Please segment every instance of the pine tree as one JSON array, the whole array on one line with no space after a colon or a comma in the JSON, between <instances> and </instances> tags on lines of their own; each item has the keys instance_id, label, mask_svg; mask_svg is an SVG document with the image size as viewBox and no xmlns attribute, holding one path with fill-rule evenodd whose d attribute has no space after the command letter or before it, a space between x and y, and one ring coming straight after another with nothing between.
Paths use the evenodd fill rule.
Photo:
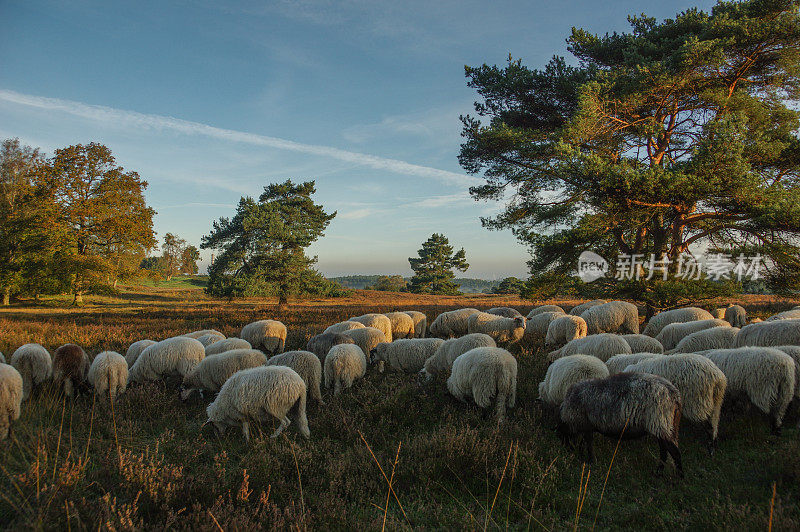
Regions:
<instances>
[{"instance_id":1,"label":"pine tree","mask_svg":"<svg viewBox=\"0 0 800 532\"><path fill-rule=\"evenodd\" d=\"M418 257L408 259L414 274L410 282L409 291L417 293L442 294L450 294L454 295L459 293L458 285L452 281L455 277L453 270L466 271L469 267L466 258L465 252L463 248L454 253L453 249L448 240L444 235L434 233L427 241L422 244L422 248L418 252Z\"/></svg>"}]
</instances>

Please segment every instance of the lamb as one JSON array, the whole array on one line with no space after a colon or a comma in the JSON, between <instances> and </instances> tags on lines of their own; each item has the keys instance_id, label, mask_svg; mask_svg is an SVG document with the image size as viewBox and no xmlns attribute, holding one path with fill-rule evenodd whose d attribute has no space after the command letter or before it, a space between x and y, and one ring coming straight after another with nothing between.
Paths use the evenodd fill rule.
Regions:
<instances>
[{"instance_id":1,"label":"lamb","mask_svg":"<svg viewBox=\"0 0 800 532\"><path fill-rule=\"evenodd\" d=\"M306 385L307 393L321 405L325 404L322 398L320 387L322 376L322 366L319 359L313 352L299 350L286 352L272 357L266 362L267 367L275 365L288 367L294 370L302 378Z\"/></svg>"},{"instance_id":2,"label":"lamb","mask_svg":"<svg viewBox=\"0 0 800 532\"><path fill-rule=\"evenodd\" d=\"M84 386L90 363L88 356L84 350L79 346L74 344L65 344L56 349L53 359L53 378L54 382L58 388L62 389L65 395L70 398L74 396L76 389Z\"/></svg>"},{"instance_id":3,"label":"lamb","mask_svg":"<svg viewBox=\"0 0 800 532\"><path fill-rule=\"evenodd\" d=\"M426 339L406 339L396 340L391 343L380 343L370 351L371 364L377 364L379 372L384 372L384 363L388 362L389 366L397 370L409 373L416 373L422 370L427 359L433 356L439 347L443 344L444 340L437 338L428 338Z\"/></svg>"},{"instance_id":4,"label":"lamb","mask_svg":"<svg viewBox=\"0 0 800 532\"><path fill-rule=\"evenodd\" d=\"M504 349L496 347L479 347L466 352L455 359L447 383L448 390L457 399L465 403L470 396L480 408L486 409L490 407L494 398L496 422L503 422L506 406L513 408L515 404L517 381L517 361L509 352Z\"/></svg>"},{"instance_id":5,"label":"lamb","mask_svg":"<svg viewBox=\"0 0 800 532\"><path fill-rule=\"evenodd\" d=\"M627 334L621 336L629 345L633 353L664 353L664 346L656 339L643 334Z\"/></svg>"},{"instance_id":6,"label":"lamb","mask_svg":"<svg viewBox=\"0 0 800 532\"><path fill-rule=\"evenodd\" d=\"M784 311L768 317L765 321L772 321L792 319L800 319L800 310L793 309L793 310Z\"/></svg>"},{"instance_id":7,"label":"lamb","mask_svg":"<svg viewBox=\"0 0 800 532\"><path fill-rule=\"evenodd\" d=\"M551 322L565 315L564 313L555 311L550 311L537 314L527 319L525 330L523 337L523 342L529 346L544 344L549 326Z\"/></svg>"},{"instance_id":8,"label":"lamb","mask_svg":"<svg viewBox=\"0 0 800 532\"><path fill-rule=\"evenodd\" d=\"M609 371L606 365L596 357L585 355L571 355L557 360L549 366L543 381L539 385L539 399L545 404L551 406L557 406L562 403L567 391L572 384L588 379L609 377Z\"/></svg>"},{"instance_id":9,"label":"lamb","mask_svg":"<svg viewBox=\"0 0 800 532\"><path fill-rule=\"evenodd\" d=\"M350 318L350 321L354 321L362 323L367 327L371 327L382 331L387 342L391 342L393 340L392 333L392 326L391 321L386 315L372 313L356 317Z\"/></svg>"},{"instance_id":10,"label":"lamb","mask_svg":"<svg viewBox=\"0 0 800 532\"><path fill-rule=\"evenodd\" d=\"M687 307L661 312L652 317L643 331L643 334L656 338L663 328L672 323L683 323L687 322L714 319L711 313L703 309L695 307Z\"/></svg>"},{"instance_id":11,"label":"lamb","mask_svg":"<svg viewBox=\"0 0 800 532\"><path fill-rule=\"evenodd\" d=\"M680 323L672 323L664 327L655 338L664 346L665 351L669 351L675 348L680 341L687 336L695 332L717 327L723 327L730 328L731 326L726 320L710 319Z\"/></svg>"},{"instance_id":12,"label":"lamb","mask_svg":"<svg viewBox=\"0 0 800 532\"><path fill-rule=\"evenodd\" d=\"M541 305L532 309L527 315L527 319L530 319L534 316L547 312L555 312L561 314L565 314L563 308L557 305L551 305Z\"/></svg>"},{"instance_id":13,"label":"lamb","mask_svg":"<svg viewBox=\"0 0 800 532\"><path fill-rule=\"evenodd\" d=\"M215 400L206 408L208 419L203 427L211 425L219 436L223 435L229 426L241 426L245 441L250 441L250 423L267 424L272 417L279 421L279 427L272 433L271 438L276 438L291 424L290 415L294 420L300 433L306 438L310 437L306 412L306 386L302 378L292 369L284 366L260 366L237 372L226 381Z\"/></svg>"},{"instance_id":14,"label":"lamb","mask_svg":"<svg viewBox=\"0 0 800 532\"><path fill-rule=\"evenodd\" d=\"M626 354L614 355L605 362L611 376L620 373L622 373L629 366L638 362L664 356L663 354L657 353L639 352L641 353Z\"/></svg>"},{"instance_id":15,"label":"lamb","mask_svg":"<svg viewBox=\"0 0 800 532\"><path fill-rule=\"evenodd\" d=\"M638 310L636 306L630 303L622 301L610 301L610 302L590 307L580 315L586 321L588 334L609 333L614 333L621 331L624 333L639 334L639 321Z\"/></svg>"},{"instance_id":16,"label":"lamb","mask_svg":"<svg viewBox=\"0 0 800 532\"><path fill-rule=\"evenodd\" d=\"M357 346L361 349L363 353L369 353L380 343L388 341L383 332L372 327L366 327L362 329L355 329L350 331L346 331L342 334L351 338Z\"/></svg>"},{"instance_id":17,"label":"lamb","mask_svg":"<svg viewBox=\"0 0 800 532\"><path fill-rule=\"evenodd\" d=\"M23 399L23 380L21 374L12 366L0 361L0 441L4 440L11 435L11 423L19 418L21 414L21 403Z\"/></svg>"},{"instance_id":18,"label":"lamb","mask_svg":"<svg viewBox=\"0 0 800 532\"><path fill-rule=\"evenodd\" d=\"M195 331L181 335L182 336L195 339L198 339L203 336L210 335L217 336L224 340L225 335L219 331L214 329L205 329L201 330Z\"/></svg>"},{"instance_id":19,"label":"lamb","mask_svg":"<svg viewBox=\"0 0 800 532\"><path fill-rule=\"evenodd\" d=\"M319 358L322 365L324 366L324 361L327 354L334 345L343 344L355 344L354 338L342 333L325 332L314 336L307 342L307 350L313 353ZM366 328L362 326L361 329Z\"/></svg>"},{"instance_id":20,"label":"lamb","mask_svg":"<svg viewBox=\"0 0 800 532\"><path fill-rule=\"evenodd\" d=\"M594 460L592 436L595 431L613 438L635 438L650 434L658 440L660 452L659 471L663 471L668 452L672 457L679 474L684 476L678 442L682 402L679 390L663 377L644 373L621 373L606 378L585 380L570 387L560 408L559 434L566 445L572 447L571 438L576 435L582 435L586 449L587 461L591 464Z\"/></svg>"},{"instance_id":21,"label":"lamb","mask_svg":"<svg viewBox=\"0 0 800 532\"><path fill-rule=\"evenodd\" d=\"M747 312L741 305L730 305L725 311L724 319L733 327L741 328L747 324ZM798 317L800 317L799 313Z\"/></svg>"},{"instance_id":22,"label":"lamb","mask_svg":"<svg viewBox=\"0 0 800 532\"><path fill-rule=\"evenodd\" d=\"M33 389L51 377L52 373L52 360L48 351L40 345L35 343L30 343L22 346L15 350L10 359L10 364L20 373L23 383L23 390L22 399L23 401L28 399Z\"/></svg>"},{"instance_id":23,"label":"lamb","mask_svg":"<svg viewBox=\"0 0 800 532\"><path fill-rule=\"evenodd\" d=\"M367 364L366 358L363 351L358 345L346 344L340 344L331 348L325 359L324 372L324 380L326 388L334 387L334 395L339 395L343 388L350 388L355 380L361 378L366 374Z\"/></svg>"},{"instance_id":24,"label":"lamb","mask_svg":"<svg viewBox=\"0 0 800 532\"><path fill-rule=\"evenodd\" d=\"M158 342L149 339L145 339L137 341L130 345L126 352L125 358L129 368L133 366L136 361L141 354L142 351L148 347L157 343Z\"/></svg>"},{"instance_id":25,"label":"lamb","mask_svg":"<svg viewBox=\"0 0 800 532\"><path fill-rule=\"evenodd\" d=\"M489 309L485 311L486 313L508 318L512 318L523 317L521 313L515 309L508 307L495 307Z\"/></svg>"},{"instance_id":26,"label":"lamb","mask_svg":"<svg viewBox=\"0 0 800 532\"><path fill-rule=\"evenodd\" d=\"M239 337L250 343L252 348L256 349L260 349L266 353L274 354L282 352L284 349L287 332L286 326L279 321L273 320L260 320L249 324L243 327Z\"/></svg>"},{"instance_id":27,"label":"lamb","mask_svg":"<svg viewBox=\"0 0 800 532\"><path fill-rule=\"evenodd\" d=\"M447 340L443 342L431 357L426 360L423 368L420 372L420 376L427 381L431 379L436 373L449 373L452 367L453 361L462 354L470 350L480 347L496 347L496 342L490 336L480 333L473 333L457 338Z\"/></svg>"},{"instance_id":28,"label":"lamb","mask_svg":"<svg viewBox=\"0 0 800 532\"><path fill-rule=\"evenodd\" d=\"M598 299L586 302L585 302L574 307L569 311L570 315L580 316L584 311L595 306L603 305L607 303L607 301L603 299Z\"/></svg>"},{"instance_id":29,"label":"lamb","mask_svg":"<svg viewBox=\"0 0 800 532\"><path fill-rule=\"evenodd\" d=\"M415 327L414 320L406 312L389 312L384 315L389 318L391 325L391 329L392 339L405 338L413 338L415 333Z\"/></svg>"},{"instance_id":30,"label":"lamb","mask_svg":"<svg viewBox=\"0 0 800 532\"><path fill-rule=\"evenodd\" d=\"M701 424L706 424L710 441L709 448L712 454L716 446L720 414L727 384L725 374L709 359L701 355L688 353L642 360L627 367L624 372L637 372L658 375L670 381L680 392L683 407L682 414L690 421Z\"/></svg>"},{"instance_id":31,"label":"lamb","mask_svg":"<svg viewBox=\"0 0 800 532\"><path fill-rule=\"evenodd\" d=\"M425 338L427 329L427 316L423 312L415 311L405 311L412 319L414 323L415 331L414 338Z\"/></svg>"},{"instance_id":32,"label":"lamb","mask_svg":"<svg viewBox=\"0 0 800 532\"><path fill-rule=\"evenodd\" d=\"M783 417L795 393L795 364L792 358L780 350L768 347L739 347L741 348L713 350L701 353L718 366L726 376L730 395L747 395L751 403L770 417L772 430L774 434L780 434Z\"/></svg>"},{"instance_id":33,"label":"lamb","mask_svg":"<svg viewBox=\"0 0 800 532\"><path fill-rule=\"evenodd\" d=\"M223 339L205 346L205 356L216 355L227 351L239 349L251 349L252 347L248 341L235 337Z\"/></svg>"},{"instance_id":34,"label":"lamb","mask_svg":"<svg viewBox=\"0 0 800 532\"><path fill-rule=\"evenodd\" d=\"M758 346L800 345L800 320L795 319L785 320L766 321L759 323L752 323L741 328L740 332L736 335L735 347Z\"/></svg>"},{"instance_id":35,"label":"lamb","mask_svg":"<svg viewBox=\"0 0 800 532\"><path fill-rule=\"evenodd\" d=\"M714 327L712 328L699 331L689 334L679 341L675 348L670 351L670 353L696 353L700 351L715 349L725 349L734 347L735 339L740 329L736 327Z\"/></svg>"},{"instance_id":36,"label":"lamb","mask_svg":"<svg viewBox=\"0 0 800 532\"><path fill-rule=\"evenodd\" d=\"M431 324L430 329L431 335L445 339L455 338L468 334L468 320L471 315L476 314L481 311L473 308L464 308L456 310L440 313Z\"/></svg>"},{"instance_id":37,"label":"lamb","mask_svg":"<svg viewBox=\"0 0 800 532\"><path fill-rule=\"evenodd\" d=\"M108 398L110 402L114 402L119 395L125 392L127 386L129 375L129 368L126 360L121 354L111 351L104 351L97 355L92 362L87 375L88 382L93 386L95 395Z\"/></svg>"},{"instance_id":38,"label":"lamb","mask_svg":"<svg viewBox=\"0 0 800 532\"><path fill-rule=\"evenodd\" d=\"M342 333L346 331L365 327L365 325L359 322L351 321L344 321L332 325L326 328L323 332L323 334L328 333Z\"/></svg>"},{"instance_id":39,"label":"lamb","mask_svg":"<svg viewBox=\"0 0 800 532\"><path fill-rule=\"evenodd\" d=\"M177 376L184 377L192 371L205 357L205 348L198 340L182 336L166 339L148 347L144 350L129 371L129 378L130 382L156 381L169 376Z\"/></svg>"},{"instance_id":40,"label":"lamb","mask_svg":"<svg viewBox=\"0 0 800 532\"><path fill-rule=\"evenodd\" d=\"M632 354L631 348L625 340L619 335L608 333L603 333L573 340L568 343L560 349L550 353L549 358L552 361L565 356L576 354L584 354L594 356L605 362L612 356L620 354Z\"/></svg>"},{"instance_id":41,"label":"lamb","mask_svg":"<svg viewBox=\"0 0 800 532\"><path fill-rule=\"evenodd\" d=\"M580 316L564 315L550 322L548 326L545 342L546 345L557 345L564 344L574 339L587 336L587 324Z\"/></svg>"},{"instance_id":42,"label":"lamb","mask_svg":"<svg viewBox=\"0 0 800 532\"><path fill-rule=\"evenodd\" d=\"M213 334L206 334L196 338L200 342L206 347L210 346L216 343L225 339L226 338Z\"/></svg>"},{"instance_id":43,"label":"lamb","mask_svg":"<svg viewBox=\"0 0 800 532\"><path fill-rule=\"evenodd\" d=\"M468 333L483 333L492 337L497 344L503 344L507 345L518 342L523 337L525 330L525 318L520 316L516 318L506 318L499 316L482 312L471 315L468 319Z\"/></svg>"},{"instance_id":44,"label":"lamb","mask_svg":"<svg viewBox=\"0 0 800 532\"><path fill-rule=\"evenodd\" d=\"M186 401L195 390L214 392L218 392L229 378L238 371L263 365L267 363L267 358L261 351L253 349L238 349L228 351L203 359L190 371L183 378L180 393L181 400Z\"/></svg>"}]
</instances>

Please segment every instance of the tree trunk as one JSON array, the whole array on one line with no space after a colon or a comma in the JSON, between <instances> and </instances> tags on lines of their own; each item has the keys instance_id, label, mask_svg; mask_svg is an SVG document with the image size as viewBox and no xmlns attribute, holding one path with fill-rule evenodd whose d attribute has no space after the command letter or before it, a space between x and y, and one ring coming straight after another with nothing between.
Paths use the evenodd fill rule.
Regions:
<instances>
[{"instance_id":1,"label":"tree trunk","mask_svg":"<svg viewBox=\"0 0 800 532\"><path fill-rule=\"evenodd\" d=\"M75 306L82 306L83 304L82 291L80 290L75 290L73 304Z\"/></svg>"},{"instance_id":2,"label":"tree trunk","mask_svg":"<svg viewBox=\"0 0 800 532\"><path fill-rule=\"evenodd\" d=\"M279 296L278 309L280 310L284 310L288 309L288 298L286 293L282 291L281 292Z\"/></svg>"},{"instance_id":3,"label":"tree trunk","mask_svg":"<svg viewBox=\"0 0 800 532\"><path fill-rule=\"evenodd\" d=\"M119 279L115 278L113 284L113 288L116 289L118 284L118 280Z\"/></svg>"},{"instance_id":4,"label":"tree trunk","mask_svg":"<svg viewBox=\"0 0 800 532\"><path fill-rule=\"evenodd\" d=\"M3 305L5 306L9 306L10 304L10 287L6 286L3 291Z\"/></svg>"}]
</instances>

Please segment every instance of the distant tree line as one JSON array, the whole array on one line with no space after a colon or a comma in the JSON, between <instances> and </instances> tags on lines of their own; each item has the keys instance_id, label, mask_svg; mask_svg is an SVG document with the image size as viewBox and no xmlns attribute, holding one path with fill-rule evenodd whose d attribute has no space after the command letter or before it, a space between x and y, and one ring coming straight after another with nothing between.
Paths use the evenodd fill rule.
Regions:
<instances>
[{"instance_id":1,"label":"distant tree line","mask_svg":"<svg viewBox=\"0 0 800 532\"><path fill-rule=\"evenodd\" d=\"M149 273L151 277L168 281L177 274L188 275L196 275L198 271L198 262L200 258L199 250L194 245L187 245L186 241L171 233L165 234L161 255L146 257L141 263L141 268Z\"/></svg>"}]
</instances>

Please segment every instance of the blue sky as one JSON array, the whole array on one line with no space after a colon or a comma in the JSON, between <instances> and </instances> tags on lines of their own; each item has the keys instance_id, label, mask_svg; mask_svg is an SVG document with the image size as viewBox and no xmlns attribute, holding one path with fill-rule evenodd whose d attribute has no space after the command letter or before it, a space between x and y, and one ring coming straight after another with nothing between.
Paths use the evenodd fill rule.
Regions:
<instances>
[{"instance_id":1,"label":"blue sky","mask_svg":"<svg viewBox=\"0 0 800 532\"><path fill-rule=\"evenodd\" d=\"M157 1L124 2L0 0L0 138L15 137L48 151L71 144L98 141L110 146L120 165L139 172L149 183L146 200L159 212L154 223L160 237L169 230L197 246L215 218L232 215L240 195L258 196L267 182L316 179L317 201L338 214L325 234L309 251L319 256L319 269L328 276L357 273L410 273L407 260L433 232L445 233L456 247L465 247L471 267L464 276L491 278L526 275L527 250L509 233L483 230L478 219L498 211L499 204L472 201L466 190L480 178L466 175L456 161L460 142L459 114L470 112L476 95L465 83L463 65L502 64L510 52L530 66L542 66L553 54L566 54L565 39L574 25L598 32L627 31L626 15L644 12L662 19L694 5L709 10L711 2L591 1L540 2L294 1Z\"/></svg>"}]
</instances>

